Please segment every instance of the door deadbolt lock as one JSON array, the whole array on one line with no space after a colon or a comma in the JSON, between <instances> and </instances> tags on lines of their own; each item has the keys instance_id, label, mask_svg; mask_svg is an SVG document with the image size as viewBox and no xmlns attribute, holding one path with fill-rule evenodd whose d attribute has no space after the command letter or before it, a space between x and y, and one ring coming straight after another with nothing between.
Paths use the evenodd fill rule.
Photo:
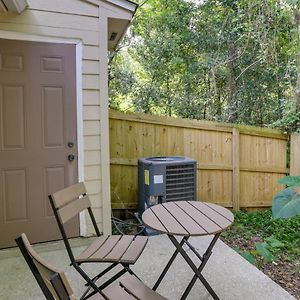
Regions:
<instances>
[{"instance_id":1,"label":"door deadbolt lock","mask_svg":"<svg viewBox=\"0 0 300 300\"><path fill-rule=\"evenodd\" d=\"M69 154L71 155L68 155L67 159L68 157L68 161L72 161L76 158L75 157L73 154Z\"/></svg>"},{"instance_id":2,"label":"door deadbolt lock","mask_svg":"<svg viewBox=\"0 0 300 300\"><path fill-rule=\"evenodd\" d=\"M68 142L68 144L67 144L69 148L73 148L74 147L74 143L72 142Z\"/></svg>"}]
</instances>

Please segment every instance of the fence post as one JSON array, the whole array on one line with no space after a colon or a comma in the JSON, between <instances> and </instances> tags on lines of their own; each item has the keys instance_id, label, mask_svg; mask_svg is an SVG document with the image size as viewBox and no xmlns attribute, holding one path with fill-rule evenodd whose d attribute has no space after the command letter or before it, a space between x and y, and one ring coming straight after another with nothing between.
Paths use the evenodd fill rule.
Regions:
<instances>
[{"instance_id":1,"label":"fence post","mask_svg":"<svg viewBox=\"0 0 300 300\"><path fill-rule=\"evenodd\" d=\"M232 184L232 197L233 209L235 210L239 210L240 208L240 202L239 204L240 198L239 200L240 194L240 159L239 134L239 130L235 128L233 128L232 135L232 163L233 167Z\"/></svg>"},{"instance_id":2,"label":"fence post","mask_svg":"<svg viewBox=\"0 0 300 300\"><path fill-rule=\"evenodd\" d=\"M291 134L290 147L291 147L290 152L290 175L293 176L300 176L300 134L294 133Z\"/></svg>"}]
</instances>

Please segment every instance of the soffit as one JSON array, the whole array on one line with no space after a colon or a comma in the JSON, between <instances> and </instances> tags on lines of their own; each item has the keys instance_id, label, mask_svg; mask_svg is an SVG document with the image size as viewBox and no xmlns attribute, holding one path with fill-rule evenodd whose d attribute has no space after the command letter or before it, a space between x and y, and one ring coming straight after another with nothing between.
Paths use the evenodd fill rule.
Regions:
<instances>
[{"instance_id":1,"label":"soffit","mask_svg":"<svg viewBox=\"0 0 300 300\"><path fill-rule=\"evenodd\" d=\"M0 12L11 12L18 13L20 14L27 6L28 5L27 0L0 0Z\"/></svg>"}]
</instances>

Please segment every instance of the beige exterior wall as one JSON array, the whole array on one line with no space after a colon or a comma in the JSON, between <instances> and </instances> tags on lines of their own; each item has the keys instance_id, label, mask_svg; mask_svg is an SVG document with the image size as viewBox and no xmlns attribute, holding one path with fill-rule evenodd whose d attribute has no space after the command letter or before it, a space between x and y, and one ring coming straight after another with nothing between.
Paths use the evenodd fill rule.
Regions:
<instances>
[{"instance_id":1,"label":"beige exterior wall","mask_svg":"<svg viewBox=\"0 0 300 300\"><path fill-rule=\"evenodd\" d=\"M108 144L108 136L108 132L104 134L104 141L102 134L103 130L108 130L108 121L104 120L103 125L100 121L105 114L101 109L107 109L107 81L101 84L101 78L106 78L107 70L106 62L101 64L100 55L106 57L106 52L102 40L107 48L107 31L101 29L101 23L99 19L100 11L99 6L79 0L28 0L29 7L20 15L12 14L0 14L0 31L17 32L19 37L21 33L33 36L32 40L37 36L44 36L46 42L48 37L50 42L54 38L78 41L82 43L82 64L83 132L84 154L84 178L94 209L95 215L101 231L105 233L110 233L111 229L110 218L110 211L109 170L104 170L100 168L104 161L102 155L101 148L101 143ZM81 221L81 234L90 234L90 224L85 224L84 216ZM104 76L99 74L100 68L104 68ZM107 23L107 16L102 22ZM107 154L104 153L104 159L107 159ZM104 151L108 152L108 145ZM104 89L100 93L100 87ZM101 199L105 199L105 205ZM104 180L105 184L102 179L108 175Z\"/></svg>"}]
</instances>

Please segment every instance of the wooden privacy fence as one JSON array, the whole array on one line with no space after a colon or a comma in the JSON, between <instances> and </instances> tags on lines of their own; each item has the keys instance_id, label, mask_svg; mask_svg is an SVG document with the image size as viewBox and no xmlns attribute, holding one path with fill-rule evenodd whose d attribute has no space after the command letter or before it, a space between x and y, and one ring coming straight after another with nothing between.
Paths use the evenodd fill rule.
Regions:
<instances>
[{"instance_id":1,"label":"wooden privacy fence","mask_svg":"<svg viewBox=\"0 0 300 300\"><path fill-rule=\"evenodd\" d=\"M164 156L186 156L197 160L197 191L198 199L237 209L244 207L251 208L267 207L271 205L272 197L283 188L276 181L290 171L286 167L286 153L288 137L276 130L258 128L251 126L243 126L204 121L199 121L146 115L142 114L125 114L118 112L110 111L110 137L111 187L112 209L136 209L138 201L137 184L137 160L141 157ZM294 149L300 146L300 137L295 137L294 142ZM300 160L300 159L291 158L297 165Z\"/></svg>"}]
</instances>

